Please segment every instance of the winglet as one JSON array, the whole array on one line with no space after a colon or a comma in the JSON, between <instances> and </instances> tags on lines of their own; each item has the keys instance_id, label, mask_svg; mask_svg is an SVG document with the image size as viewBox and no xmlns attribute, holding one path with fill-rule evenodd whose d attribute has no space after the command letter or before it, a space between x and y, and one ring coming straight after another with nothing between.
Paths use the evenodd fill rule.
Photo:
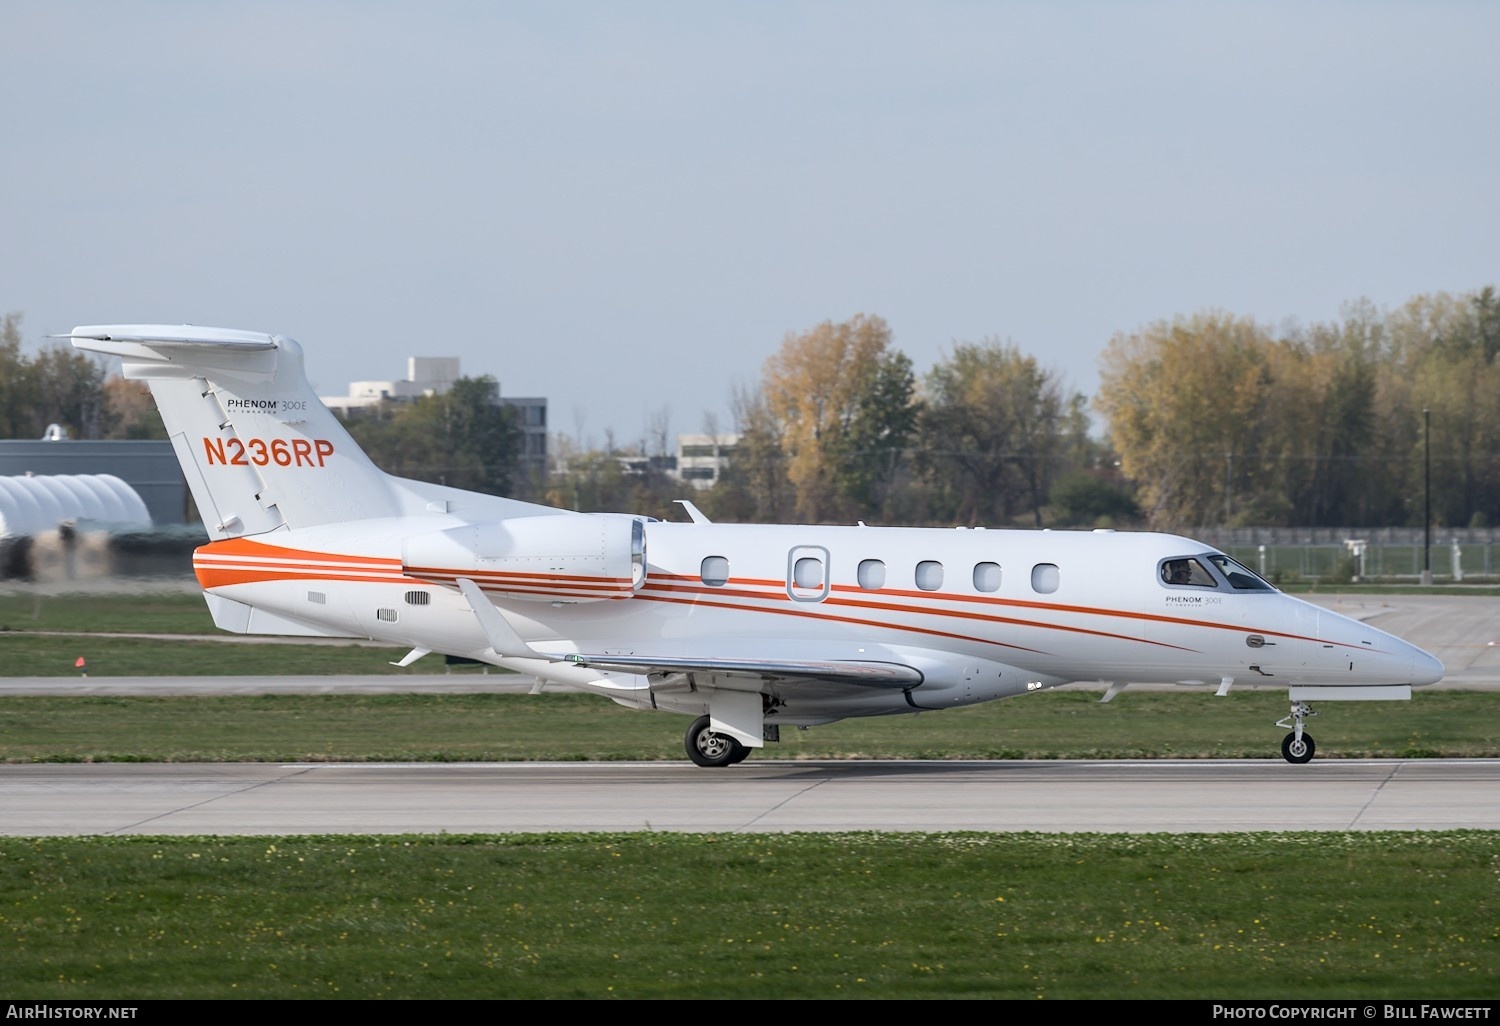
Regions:
<instances>
[{"instance_id":1,"label":"winglet","mask_svg":"<svg viewBox=\"0 0 1500 1026\"><path fill-rule=\"evenodd\" d=\"M550 658L531 648L519 635L471 579L458 577L457 584L468 602L491 646L498 655L507 657L545 659Z\"/></svg>"}]
</instances>

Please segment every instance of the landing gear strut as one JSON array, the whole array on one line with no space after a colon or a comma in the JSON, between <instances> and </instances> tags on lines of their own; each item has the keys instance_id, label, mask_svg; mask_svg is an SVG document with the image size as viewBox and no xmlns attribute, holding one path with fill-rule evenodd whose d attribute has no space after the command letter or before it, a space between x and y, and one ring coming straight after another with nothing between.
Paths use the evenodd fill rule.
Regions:
<instances>
[{"instance_id":1,"label":"landing gear strut","mask_svg":"<svg viewBox=\"0 0 1500 1026\"><path fill-rule=\"evenodd\" d=\"M1303 764L1308 762L1313 758L1316 748L1313 738L1303 730L1305 718L1316 714L1306 702L1297 701L1292 703L1289 717L1278 722L1278 726L1292 728L1292 732L1285 736L1282 742L1282 754L1288 763Z\"/></svg>"},{"instance_id":2,"label":"landing gear strut","mask_svg":"<svg viewBox=\"0 0 1500 1026\"><path fill-rule=\"evenodd\" d=\"M710 730L710 716L704 715L695 719L686 732L684 742L686 753L695 764L702 767L724 767L743 761L749 754L750 749L731 736Z\"/></svg>"}]
</instances>

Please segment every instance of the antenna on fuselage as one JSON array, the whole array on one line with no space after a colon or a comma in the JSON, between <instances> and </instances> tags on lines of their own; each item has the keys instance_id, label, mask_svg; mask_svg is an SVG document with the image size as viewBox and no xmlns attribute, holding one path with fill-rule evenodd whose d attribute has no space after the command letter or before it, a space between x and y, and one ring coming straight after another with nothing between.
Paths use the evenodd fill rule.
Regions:
<instances>
[{"instance_id":1,"label":"antenna on fuselage","mask_svg":"<svg viewBox=\"0 0 1500 1026\"><path fill-rule=\"evenodd\" d=\"M697 508L691 501L684 499L679 499L674 501L684 508L693 523L700 524L710 524L713 522Z\"/></svg>"}]
</instances>

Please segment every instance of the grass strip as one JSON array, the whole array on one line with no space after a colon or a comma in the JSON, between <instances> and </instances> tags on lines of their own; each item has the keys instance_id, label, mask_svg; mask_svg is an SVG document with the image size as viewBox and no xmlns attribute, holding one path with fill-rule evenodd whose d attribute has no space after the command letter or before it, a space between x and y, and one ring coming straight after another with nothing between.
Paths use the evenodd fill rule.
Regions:
<instances>
[{"instance_id":1,"label":"grass strip","mask_svg":"<svg viewBox=\"0 0 1500 1026\"><path fill-rule=\"evenodd\" d=\"M648 760L683 758L681 739L688 718L626 709L596 696L573 694L349 694L167 697L23 696L0 698L0 762L92 762ZM1278 758L1283 729L1273 724L1288 711L1283 693L1240 691L1221 698L1208 693L1128 692L1106 705L1095 691L1054 691L950 711L843 721L809 730L783 729L783 740L751 758L811 759L1192 758ZM1327 703L1309 728L1318 744L1318 759L1500 757L1500 693L1441 691L1419 695L1409 703Z\"/></svg>"},{"instance_id":2,"label":"grass strip","mask_svg":"<svg viewBox=\"0 0 1500 1026\"><path fill-rule=\"evenodd\" d=\"M13 633L0 635L5 675L19 677L78 677L81 672L75 661L84 657L88 674L92 677L144 676L267 676L344 674L417 675L443 672L444 658L432 654L407 669L390 665L405 654L405 649L349 643L248 643L235 640L194 640L82 636ZM493 673L508 672L491 667Z\"/></svg>"},{"instance_id":3,"label":"grass strip","mask_svg":"<svg viewBox=\"0 0 1500 1026\"><path fill-rule=\"evenodd\" d=\"M217 631L202 595L198 593L176 593L144 588L138 592L103 594L67 594L53 595L18 589L0 593L0 631L40 631L208 634Z\"/></svg>"},{"instance_id":4,"label":"grass strip","mask_svg":"<svg viewBox=\"0 0 1500 1026\"><path fill-rule=\"evenodd\" d=\"M1463 831L1196 835L884 834L695 835L669 834L360 837L0 838L0 991L13 1000L290 998L295 999L759 998L1268 999L1465 999L1489 1002L1500 989L1500 833Z\"/></svg>"}]
</instances>

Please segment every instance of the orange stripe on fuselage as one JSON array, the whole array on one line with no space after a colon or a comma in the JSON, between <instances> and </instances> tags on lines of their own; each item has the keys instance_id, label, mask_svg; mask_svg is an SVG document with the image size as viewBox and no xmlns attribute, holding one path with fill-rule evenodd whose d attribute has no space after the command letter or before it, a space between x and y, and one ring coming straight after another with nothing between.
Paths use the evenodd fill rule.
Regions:
<instances>
[{"instance_id":1,"label":"orange stripe on fuselage","mask_svg":"<svg viewBox=\"0 0 1500 1026\"><path fill-rule=\"evenodd\" d=\"M1257 626L1193 619L1165 614L979 595L963 595L902 589L865 589L855 585L832 585L829 591L844 596L880 595L919 599L927 601L937 600L1043 611L1051 613L1067 613L1237 632L1256 633L1294 640L1309 641L1365 652L1372 651L1365 646L1290 633ZM699 577L675 575L653 575L648 578L647 589L664 578L668 588L679 588L696 594L770 598L785 595L786 581L778 579L735 579L740 586L763 586L773 590L775 595L702 585ZM1087 633L1097 633L1103 636L1175 648L1181 647L1148 639L1032 621L993 617L992 622ZM826 601L912 612L932 612L924 607L881 603L872 599L851 598ZM965 616L962 612L952 611L950 615Z\"/></svg>"},{"instance_id":2,"label":"orange stripe on fuselage","mask_svg":"<svg viewBox=\"0 0 1500 1026\"><path fill-rule=\"evenodd\" d=\"M210 543L195 550L193 560L195 575L205 590L235 585L290 580L312 580L415 584L422 583L402 575L400 559L340 554L326 554L266 544L248 539L229 539Z\"/></svg>"},{"instance_id":3,"label":"orange stripe on fuselage","mask_svg":"<svg viewBox=\"0 0 1500 1026\"><path fill-rule=\"evenodd\" d=\"M541 573L472 571L419 568L408 571L397 558L333 554L287 548L244 539L231 539L202 546L193 553L194 570L201 586L207 589L243 584L292 580L390 583L412 586L435 582L448 584L463 576L504 588L513 594L566 595L582 598L596 597L603 591L606 597L629 597L632 584L627 580L579 575L575 577Z\"/></svg>"},{"instance_id":4,"label":"orange stripe on fuselage","mask_svg":"<svg viewBox=\"0 0 1500 1026\"><path fill-rule=\"evenodd\" d=\"M1040 650L981 637L863 617L831 614L818 608L830 606L924 617L952 618L999 626L1018 627L1134 642L1148 646L1193 651L1178 644L1091 628L997 615L980 610L932 608L933 601L1122 619L1131 621L1265 634L1294 640L1323 641L1319 639L1261 628L1136 611L985 596L889 589L873 593L853 585L835 585L829 590L837 596L820 602L773 608L752 602L791 603L781 579L740 578L732 582L738 587L708 587L696 576L658 574L650 576L638 597L661 602L828 620L861 626L881 627L975 642L1042 654ZM200 547L194 554L195 575L205 589L252 583L293 580L448 585L463 577L474 579L485 592L544 596L565 590L577 597L627 598L634 594L630 582L608 577L404 566L395 558L321 553L266 544L249 539L227 539ZM921 600L921 604L883 600L887 597ZM1348 643L1324 642L1354 649Z\"/></svg>"},{"instance_id":5,"label":"orange stripe on fuselage","mask_svg":"<svg viewBox=\"0 0 1500 1026\"><path fill-rule=\"evenodd\" d=\"M479 570L461 570L421 567L406 567L407 574L444 584L455 584L459 577L471 579L483 589L494 590L507 590L515 593L550 594L560 587L586 596L603 593L605 597L618 598L629 597L633 592L632 582L627 579L589 575L569 575L554 573L531 573L519 571Z\"/></svg>"}]
</instances>

